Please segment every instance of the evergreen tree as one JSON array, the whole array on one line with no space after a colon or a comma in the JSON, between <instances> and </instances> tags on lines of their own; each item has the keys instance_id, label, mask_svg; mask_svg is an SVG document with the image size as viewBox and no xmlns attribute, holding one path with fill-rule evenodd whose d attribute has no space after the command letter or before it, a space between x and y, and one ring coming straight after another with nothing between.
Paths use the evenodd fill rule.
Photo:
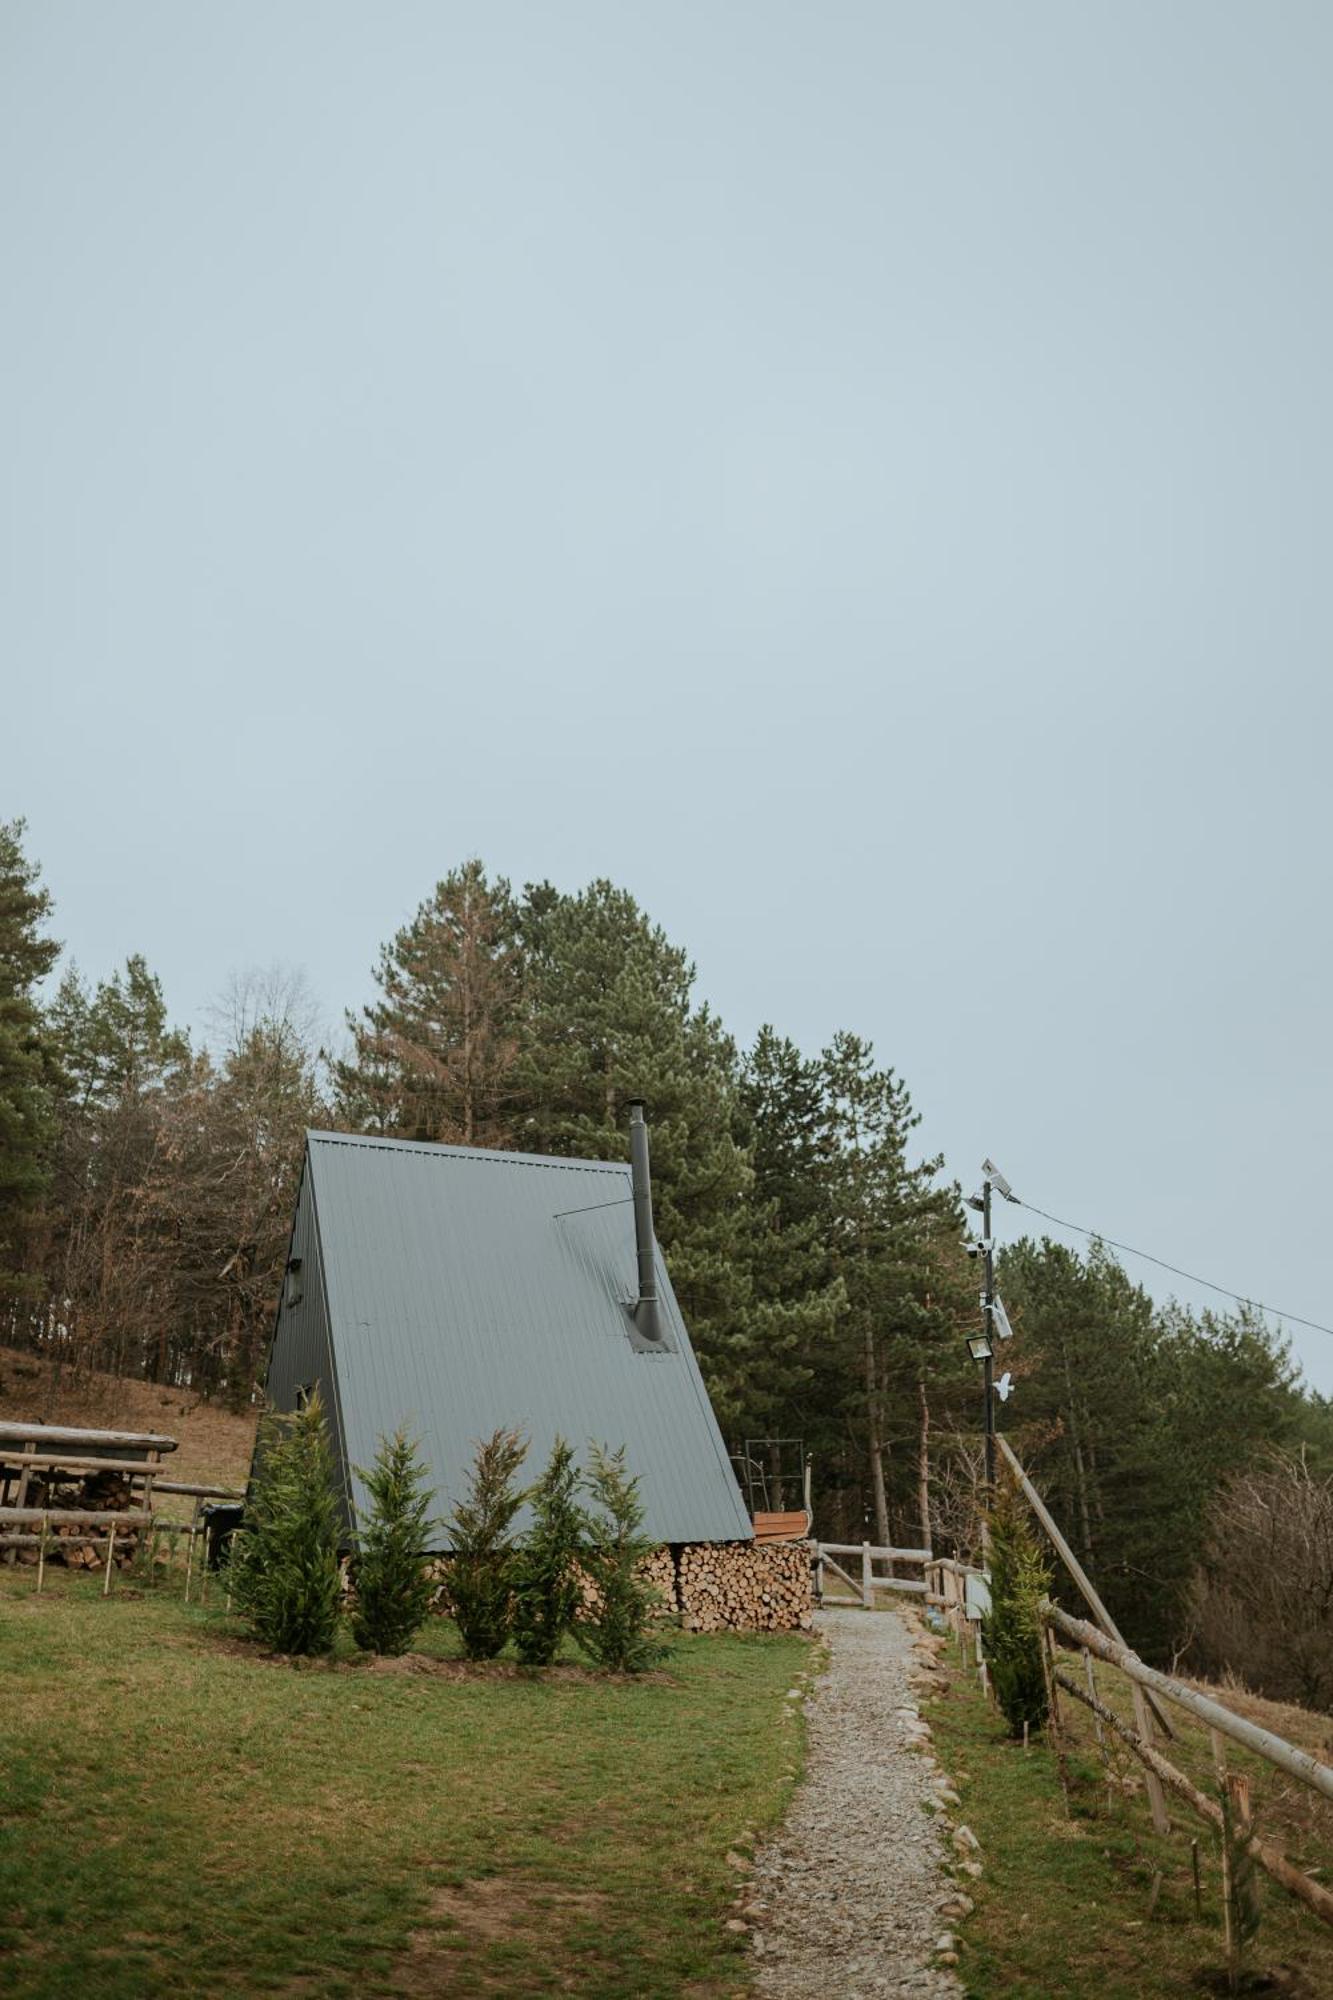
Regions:
<instances>
[{"instance_id":1,"label":"evergreen tree","mask_svg":"<svg viewBox=\"0 0 1333 2000\"><path fill-rule=\"evenodd\" d=\"M527 1666L547 1666L553 1662L563 1637L573 1629L579 1601L577 1566L588 1526L578 1500L579 1476L570 1446L557 1437L546 1469L528 1496L533 1510L533 1521L518 1551L514 1574L513 1631L520 1660Z\"/></svg>"},{"instance_id":2,"label":"evergreen tree","mask_svg":"<svg viewBox=\"0 0 1333 2000\"><path fill-rule=\"evenodd\" d=\"M58 957L59 945L43 933L52 908L49 892L39 884L38 867L26 858L21 844L26 823L20 819L0 824L0 1285L11 1293L25 1288L26 1225L49 1187L53 1136L53 1086L56 1080L55 1059L35 991Z\"/></svg>"},{"instance_id":3,"label":"evergreen tree","mask_svg":"<svg viewBox=\"0 0 1333 2000\"><path fill-rule=\"evenodd\" d=\"M516 1576L516 1555L510 1530L523 1498L514 1483L528 1446L517 1432L500 1429L478 1445L470 1475L467 1497L456 1505L450 1523L450 1540L453 1558L449 1576L449 1592L454 1618L467 1656L477 1661L495 1657L504 1647L510 1632Z\"/></svg>"},{"instance_id":4,"label":"evergreen tree","mask_svg":"<svg viewBox=\"0 0 1333 2000\"><path fill-rule=\"evenodd\" d=\"M229 1582L234 1603L260 1639L276 1652L294 1655L322 1655L332 1650L339 1616L341 1589L338 1555L338 1512L334 1497L332 1458L321 1399L316 1393L295 1416L268 1415L264 1421L257 1474L248 1504L243 1531L233 1538Z\"/></svg>"},{"instance_id":5,"label":"evergreen tree","mask_svg":"<svg viewBox=\"0 0 1333 2000\"><path fill-rule=\"evenodd\" d=\"M1050 1574L1030 1526L1027 1507L1013 1478L1006 1475L999 1480L990 1514L990 1609L982 1618L982 1640L994 1692L1012 1736L1022 1737L1025 1725L1035 1731L1045 1723L1048 1702L1042 1650L1044 1638L1038 1606L1050 1587Z\"/></svg>"},{"instance_id":6,"label":"evergreen tree","mask_svg":"<svg viewBox=\"0 0 1333 2000\"><path fill-rule=\"evenodd\" d=\"M334 1065L339 1114L348 1125L409 1138L484 1146L504 1145L509 1137L514 1068L522 1029L522 967L517 938L517 914L509 884L502 877L490 882L481 862L473 858L444 878L412 918L382 950L374 975L380 999L346 1022L353 1042L353 1056Z\"/></svg>"},{"instance_id":7,"label":"evergreen tree","mask_svg":"<svg viewBox=\"0 0 1333 2000\"><path fill-rule=\"evenodd\" d=\"M823 1097L819 1062L805 1059L793 1043L765 1025L744 1062L739 1092L754 1189L743 1214L741 1241L750 1276L750 1304L743 1327L728 1344L728 1359L737 1378L730 1400L739 1413L738 1434L752 1437L813 1436L819 1428L816 1387L835 1349L835 1329L848 1304L845 1284L834 1273L821 1186ZM775 1488L768 1497L779 1510L790 1496Z\"/></svg>"},{"instance_id":8,"label":"evergreen tree","mask_svg":"<svg viewBox=\"0 0 1333 2000\"><path fill-rule=\"evenodd\" d=\"M1292 1441L1314 1411L1302 1397L1285 1351L1254 1314L1194 1316L1175 1306L1160 1310L1102 1245L1094 1243L1083 1258L1062 1244L1025 1240L1002 1251L998 1274L1023 1364L1021 1446L1027 1468L1132 1645L1151 1659L1168 1658L1186 1626L1192 1581L1206 1541L1208 1508L1219 1484L1271 1446Z\"/></svg>"},{"instance_id":9,"label":"evergreen tree","mask_svg":"<svg viewBox=\"0 0 1333 2000\"><path fill-rule=\"evenodd\" d=\"M587 1524L587 1544L580 1560L592 1588L592 1600L584 1605L574 1629L578 1645L599 1665L609 1671L640 1673L660 1663L669 1648L650 1636L651 1623L661 1607L660 1595L644 1581L639 1567L654 1545L641 1534L644 1516L636 1479L628 1474L623 1447L612 1453L592 1445L587 1483L596 1507Z\"/></svg>"},{"instance_id":10,"label":"evergreen tree","mask_svg":"<svg viewBox=\"0 0 1333 2000\"><path fill-rule=\"evenodd\" d=\"M725 1426L733 1416L736 1376L727 1364L728 1343L743 1329L750 1302L750 1272L741 1246L751 1173L736 1127L735 1049L707 1008L691 1010L692 965L626 892L600 880L575 896L562 896L546 885L527 889L520 920L528 980L528 1032L515 1074L525 1107L519 1142L533 1150L586 1158L623 1159L627 1153L626 1106L633 1097L645 1099L651 1128L655 1225L690 1331Z\"/></svg>"},{"instance_id":11,"label":"evergreen tree","mask_svg":"<svg viewBox=\"0 0 1333 2000\"><path fill-rule=\"evenodd\" d=\"M152 1368L168 1342L172 1313L153 1260L143 1209L144 1192L165 1151L164 1126L170 1107L211 1075L207 1060L192 1057L187 1036L170 1025L160 982L137 953L110 977L90 989L71 965L60 985L48 1018L62 1073L53 1206L57 1214L47 1258L48 1281L75 1352L85 1360L120 1373Z\"/></svg>"},{"instance_id":12,"label":"evergreen tree","mask_svg":"<svg viewBox=\"0 0 1333 2000\"><path fill-rule=\"evenodd\" d=\"M361 1473L371 1499L371 1510L359 1533L359 1555L355 1573L356 1605L351 1631L358 1647L391 1657L405 1653L429 1611L434 1586L427 1570L431 1494L416 1444L401 1425L390 1439L381 1437L374 1467Z\"/></svg>"},{"instance_id":13,"label":"evergreen tree","mask_svg":"<svg viewBox=\"0 0 1333 2000\"><path fill-rule=\"evenodd\" d=\"M877 1068L872 1045L849 1033L839 1033L820 1059L823 1102L821 1133L824 1222L833 1271L845 1286L848 1307L839 1324L840 1350L833 1367L841 1389L841 1413L863 1449L876 1541L890 1545L891 1454L896 1436L906 1443L916 1433L918 1384L938 1366L947 1379L955 1361L964 1283L957 1247L961 1218L956 1190L938 1184L941 1159L910 1160L911 1136L919 1122L906 1086L891 1069ZM901 1486L910 1493L916 1486L915 1453L906 1461Z\"/></svg>"}]
</instances>

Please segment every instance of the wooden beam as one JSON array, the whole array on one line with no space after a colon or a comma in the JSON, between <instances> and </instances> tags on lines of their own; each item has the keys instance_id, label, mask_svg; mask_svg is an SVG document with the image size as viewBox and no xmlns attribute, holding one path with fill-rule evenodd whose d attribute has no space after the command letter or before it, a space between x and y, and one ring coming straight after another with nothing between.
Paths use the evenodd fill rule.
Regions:
<instances>
[{"instance_id":1,"label":"wooden beam","mask_svg":"<svg viewBox=\"0 0 1333 2000\"><path fill-rule=\"evenodd\" d=\"M1214 1729L1333 1800L1333 1768L1175 1679L1147 1666L1137 1655L1085 1621L1073 1618L1046 1598L1040 1607L1046 1620L1080 1646L1084 1646L1127 1674L1132 1681L1163 1699L1175 1702L1210 1729Z\"/></svg>"},{"instance_id":2,"label":"wooden beam","mask_svg":"<svg viewBox=\"0 0 1333 2000\"><path fill-rule=\"evenodd\" d=\"M1204 1794L1158 1752L1144 1744L1140 1736L1107 1705L1079 1687L1073 1677L1058 1669L1056 1677L1063 1689L1086 1706L1123 1739L1134 1754L1154 1772L1158 1778L1220 1832L1224 1828L1221 1805ZM1302 1901L1325 1922L1333 1926L1333 1894L1307 1876L1278 1851L1252 1833L1246 1843L1249 1852L1266 1872Z\"/></svg>"},{"instance_id":3,"label":"wooden beam","mask_svg":"<svg viewBox=\"0 0 1333 2000\"><path fill-rule=\"evenodd\" d=\"M165 1452L177 1450L178 1440L162 1434L140 1433L51 1425L21 1420L0 1420L0 1448L9 1443L22 1444L32 1449L69 1447L86 1447L95 1451L102 1447L128 1450Z\"/></svg>"},{"instance_id":4,"label":"wooden beam","mask_svg":"<svg viewBox=\"0 0 1333 2000\"><path fill-rule=\"evenodd\" d=\"M1092 1611L1103 1632L1122 1647L1128 1644L1082 1567L1003 1434L997 1434L997 1442L1020 1487L1056 1550ZM1174 1736L1169 1719L1149 1695L1152 1708L1168 1737Z\"/></svg>"},{"instance_id":5,"label":"wooden beam","mask_svg":"<svg viewBox=\"0 0 1333 2000\"><path fill-rule=\"evenodd\" d=\"M88 1525L106 1527L117 1525L124 1528L150 1525L154 1516L149 1512L133 1512L126 1510L97 1510L50 1508L25 1508L14 1507L0 1509L0 1528L48 1522L54 1527Z\"/></svg>"}]
</instances>

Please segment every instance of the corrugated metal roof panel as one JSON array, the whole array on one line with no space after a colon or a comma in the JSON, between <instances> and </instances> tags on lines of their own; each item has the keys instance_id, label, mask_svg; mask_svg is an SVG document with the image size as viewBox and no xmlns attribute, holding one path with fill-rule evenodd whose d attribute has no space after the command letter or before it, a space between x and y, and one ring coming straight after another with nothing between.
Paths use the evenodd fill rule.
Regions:
<instances>
[{"instance_id":1,"label":"corrugated metal roof panel","mask_svg":"<svg viewBox=\"0 0 1333 2000\"><path fill-rule=\"evenodd\" d=\"M354 1467L371 1463L379 1437L404 1421L422 1440L444 1514L460 1496L477 1441L501 1426L520 1428L532 1439L526 1473L540 1471L558 1432L580 1451L590 1439L613 1449L623 1444L646 1509L645 1533L660 1542L749 1538L751 1528L659 1250L659 1283L674 1352L644 1355L631 1345L625 1308L636 1296L635 1243L629 1166L311 1132L310 1156L347 1451Z\"/></svg>"}]
</instances>

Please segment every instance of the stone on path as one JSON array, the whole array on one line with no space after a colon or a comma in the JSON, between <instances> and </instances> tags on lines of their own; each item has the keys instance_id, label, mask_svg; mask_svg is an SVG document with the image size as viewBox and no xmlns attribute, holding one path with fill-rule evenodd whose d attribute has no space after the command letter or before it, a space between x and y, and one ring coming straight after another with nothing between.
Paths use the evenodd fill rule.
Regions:
<instances>
[{"instance_id":1,"label":"stone on path","mask_svg":"<svg viewBox=\"0 0 1333 2000\"><path fill-rule=\"evenodd\" d=\"M926 1741L912 1695L912 1640L896 1611L823 1611L816 1622L832 1653L808 1708L808 1766L785 1823L757 1856L750 1892L763 1949L756 1965L756 1992L769 2000L884 2000L884 1996L960 1996L965 1989L936 1955L945 1946L939 1928L941 1894L953 1886L944 1872L948 1828L929 1809L938 1775L921 1751Z\"/></svg>"}]
</instances>

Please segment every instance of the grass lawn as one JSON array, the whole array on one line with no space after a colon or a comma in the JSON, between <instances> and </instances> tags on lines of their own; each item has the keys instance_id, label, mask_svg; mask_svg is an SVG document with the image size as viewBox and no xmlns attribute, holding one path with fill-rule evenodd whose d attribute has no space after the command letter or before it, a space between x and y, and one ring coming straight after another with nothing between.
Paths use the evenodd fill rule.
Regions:
<instances>
[{"instance_id":1,"label":"grass lawn","mask_svg":"<svg viewBox=\"0 0 1333 2000\"><path fill-rule=\"evenodd\" d=\"M139 1594L121 1581L104 1602L97 1579L51 1571L38 1599L32 1570L0 1571L0 1991L9 2000L144 2000L166 1994L453 1995L724 1996L747 1990L744 1941L724 1928L740 1878L725 1858L781 1816L802 1755L802 1722L786 1691L814 1664L811 1643L797 1636L681 1638L663 1674L638 1682L597 1678L566 1667L545 1676L466 1670L450 1624L434 1620L419 1641L427 1661L297 1667L264 1659L215 1605L186 1607L171 1585Z\"/></svg>"},{"instance_id":2,"label":"grass lawn","mask_svg":"<svg viewBox=\"0 0 1333 2000\"><path fill-rule=\"evenodd\" d=\"M960 1929L963 1977L971 2000L1082 2000L1161 2000L1161 1996L1226 1991L1217 1837L1169 1794L1170 1834L1155 1837L1141 1781L1142 1768L1124 1747L1113 1759L1111 1795L1089 1711L1062 1695L1070 1807L1066 1810L1055 1756L1045 1740L1026 1753L1005 1738L1001 1720L950 1649L948 1691L927 1707L941 1763L956 1776L963 1804L955 1811L981 1841L984 1876L963 1883L977 1907ZM1333 1932L1268 1878L1260 1876L1263 1913L1258 1933L1244 1951L1245 1992L1283 1993L1304 2000L1333 1995ZM1256 1827L1307 1870L1322 1866L1321 1883L1333 1884L1333 1805L1229 1743L1229 1766L1250 1774ZM1321 1756L1333 1722L1227 1690L1207 1690L1250 1717ZM1177 1741L1160 1747L1202 1790L1215 1791L1206 1731L1171 1708ZM1132 1722L1128 1683L1110 1668L1097 1668L1100 1698ZM1198 1837L1202 1914L1196 1914L1190 1844ZM1163 1878L1154 1904L1153 1883L1159 1869Z\"/></svg>"}]
</instances>

